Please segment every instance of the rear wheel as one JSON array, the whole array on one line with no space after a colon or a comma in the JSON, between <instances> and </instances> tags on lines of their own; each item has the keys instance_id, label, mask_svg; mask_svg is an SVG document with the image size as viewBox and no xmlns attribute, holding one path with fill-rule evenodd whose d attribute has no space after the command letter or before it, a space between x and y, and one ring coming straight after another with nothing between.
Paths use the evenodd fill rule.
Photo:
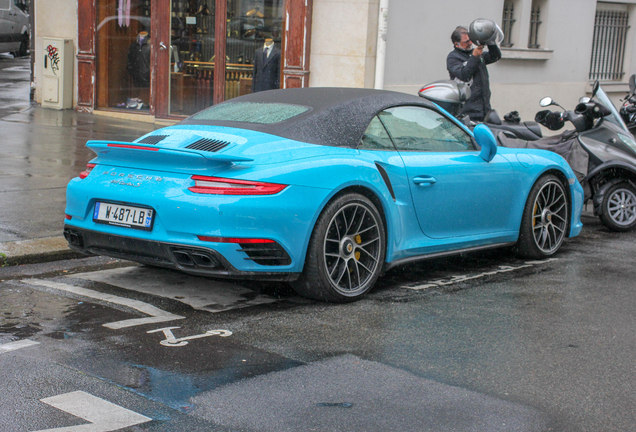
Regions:
<instances>
[{"instance_id":1,"label":"rear wheel","mask_svg":"<svg viewBox=\"0 0 636 432\"><path fill-rule=\"evenodd\" d=\"M24 35L22 38L21 43L19 50L15 53L17 58L18 57L23 57L27 55L29 47L29 39L28 35Z\"/></svg>"},{"instance_id":2,"label":"rear wheel","mask_svg":"<svg viewBox=\"0 0 636 432\"><path fill-rule=\"evenodd\" d=\"M570 205L563 185L559 179L553 175L546 175L538 180L532 188L525 206L520 231L519 239L514 249L520 256L532 258L541 258L553 255L561 246L565 238L570 212Z\"/></svg>"},{"instance_id":3,"label":"rear wheel","mask_svg":"<svg viewBox=\"0 0 636 432\"><path fill-rule=\"evenodd\" d=\"M310 240L303 272L299 279L292 285L296 292L303 296L319 300L334 302L350 302L358 299L368 292L377 280L382 269L385 256L385 231L382 219L375 205L363 195L352 193L341 196L326 206L317 222Z\"/></svg>"},{"instance_id":4,"label":"rear wheel","mask_svg":"<svg viewBox=\"0 0 636 432\"><path fill-rule=\"evenodd\" d=\"M620 182L609 188L605 194L602 201L602 209L600 217L603 224L611 231L622 232L630 230L636 226L636 191L630 183L626 182Z\"/></svg>"}]
</instances>

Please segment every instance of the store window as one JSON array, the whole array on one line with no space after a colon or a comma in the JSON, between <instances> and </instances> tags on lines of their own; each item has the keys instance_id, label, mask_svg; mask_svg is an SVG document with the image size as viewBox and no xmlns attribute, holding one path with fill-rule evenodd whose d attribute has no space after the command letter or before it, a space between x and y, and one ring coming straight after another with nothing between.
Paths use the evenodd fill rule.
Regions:
<instances>
[{"instance_id":1,"label":"store window","mask_svg":"<svg viewBox=\"0 0 636 432\"><path fill-rule=\"evenodd\" d=\"M190 115L210 106L215 102L226 100L255 91L281 88L282 40L284 0L173 0L166 2L151 0L95 0L97 12L96 39L96 107L100 109L119 109L138 112L152 112L153 107L168 106L167 115ZM169 71L158 71L158 59L169 55ZM217 51L222 52L222 61L217 61ZM151 29L151 22L157 22L158 29ZM160 27L165 20L166 27Z\"/></svg>"},{"instance_id":2,"label":"store window","mask_svg":"<svg viewBox=\"0 0 636 432\"><path fill-rule=\"evenodd\" d=\"M131 0L124 2L113 0L97 0L96 55L97 107L105 109L115 108L145 112L149 110L150 104L151 50L150 37L151 9L150 0Z\"/></svg>"},{"instance_id":3,"label":"store window","mask_svg":"<svg viewBox=\"0 0 636 432\"><path fill-rule=\"evenodd\" d=\"M170 115L189 115L208 107L216 100L226 100L253 92L281 88L281 38L284 7L283 0L227 0L227 8L225 12L225 30L219 33L215 3L204 0L173 0L171 16L170 67ZM224 78L223 98L214 98L214 90L219 91L219 86L214 85L214 76ZM216 53L220 42L225 54L225 64L216 61ZM215 66L224 67L224 74L215 74Z\"/></svg>"}]
</instances>

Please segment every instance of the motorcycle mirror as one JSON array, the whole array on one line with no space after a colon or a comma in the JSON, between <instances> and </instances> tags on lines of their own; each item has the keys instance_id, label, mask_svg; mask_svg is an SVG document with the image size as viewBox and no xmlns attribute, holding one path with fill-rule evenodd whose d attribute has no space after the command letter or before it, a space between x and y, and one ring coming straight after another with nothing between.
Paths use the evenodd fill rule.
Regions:
<instances>
[{"instance_id":1,"label":"motorcycle mirror","mask_svg":"<svg viewBox=\"0 0 636 432\"><path fill-rule=\"evenodd\" d=\"M598 80L596 80L593 86L592 98L594 98L600 86L600 84Z\"/></svg>"},{"instance_id":2,"label":"motorcycle mirror","mask_svg":"<svg viewBox=\"0 0 636 432\"><path fill-rule=\"evenodd\" d=\"M633 94L636 92L636 74L635 74L630 77L629 82L630 93Z\"/></svg>"},{"instance_id":3,"label":"motorcycle mirror","mask_svg":"<svg viewBox=\"0 0 636 432\"><path fill-rule=\"evenodd\" d=\"M545 107L549 106L553 104L553 99L550 97L545 97L540 100L540 105L541 107Z\"/></svg>"},{"instance_id":4,"label":"motorcycle mirror","mask_svg":"<svg viewBox=\"0 0 636 432\"><path fill-rule=\"evenodd\" d=\"M581 97L579 100L579 104L586 104L592 100L588 97Z\"/></svg>"}]
</instances>

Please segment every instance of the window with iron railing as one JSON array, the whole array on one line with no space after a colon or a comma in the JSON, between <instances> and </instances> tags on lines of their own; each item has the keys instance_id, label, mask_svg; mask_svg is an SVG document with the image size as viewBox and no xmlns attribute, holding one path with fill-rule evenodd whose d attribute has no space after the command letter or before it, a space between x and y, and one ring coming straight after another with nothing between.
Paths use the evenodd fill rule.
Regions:
<instances>
[{"instance_id":1,"label":"window with iron railing","mask_svg":"<svg viewBox=\"0 0 636 432\"><path fill-rule=\"evenodd\" d=\"M624 75L624 61L627 38L627 33L629 28L628 21L629 17L626 10L596 10L589 80L607 80L618 81L622 79Z\"/></svg>"},{"instance_id":2,"label":"window with iron railing","mask_svg":"<svg viewBox=\"0 0 636 432\"><path fill-rule=\"evenodd\" d=\"M504 2L504 5L502 21L502 30L504 34L504 39L501 44L502 47L511 47L515 44L512 41L512 29L513 25L516 21L514 17L514 1L509 0Z\"/></svg>"},{"instance_id":3,"label":"window with iron railing","mask_svg":"<svg viewBox=\"0 0 636 432\"><path fill-rule=\"evenodd\" d=\"M531 10L530 31L528 44L528 48L532 49L536 49L540 48L539 37L539 27L541 24L541 9L540 5L538 1L533 1Z\"/></svg>"}]
</instances>

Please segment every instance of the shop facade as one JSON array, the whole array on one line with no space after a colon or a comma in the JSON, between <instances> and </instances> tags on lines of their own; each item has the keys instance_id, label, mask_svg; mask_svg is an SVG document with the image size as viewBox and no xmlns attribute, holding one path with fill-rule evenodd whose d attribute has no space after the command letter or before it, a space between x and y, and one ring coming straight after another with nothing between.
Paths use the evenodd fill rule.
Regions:
<instances>
[{"instance_id":1,"label":"shop facade","mask_svg":"<svg viewBox=\"0 0 636 432\"><path fill-rule=\"evenodd\" d=\"M81 112L99 111L144 114L157 118L182 118L213 104L252 92L278 88L304 87L308 85L312 0L77 0L77 90L76 109Z\"/></svg>"}]
</instances>

